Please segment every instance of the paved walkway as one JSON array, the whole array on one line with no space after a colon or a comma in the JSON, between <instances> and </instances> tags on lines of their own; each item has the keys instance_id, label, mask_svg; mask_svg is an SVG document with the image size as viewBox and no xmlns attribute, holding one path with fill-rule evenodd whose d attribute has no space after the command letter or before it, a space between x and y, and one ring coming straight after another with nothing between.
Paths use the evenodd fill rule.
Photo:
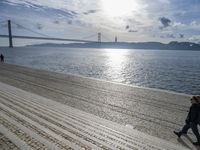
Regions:
<instances>
[{"instance_id":1,"label":"paved walkway","mask_svg":"<svg viewBox=\"0 0 200 150\"><path fill-rule=\"evenodd\" d=\"M51 150L60 149L93 149L97 150L104 149L108 150L108 149L147 150L164 150L162 149L171 150L184 150L184 148L160 139L148 135L121 125L98 117L62 104L51 100L22 90L2 83L0 83L0 148L5 149L11 149L15 150L22 149L31 149L35 150L42 149L53 149Z\"/></svg>"},{"instance_id":2,"label":"paved walkway","mask_svg":"<svg viewBox=\"0 0 200 150\"><path fill-rule=\"evenodd\" d=\"M0 63L0 82L16 87L23 90L52 100L79 110L99 117L122 125L122 127L129 127L129 129L135 129L142 132L179 145L184 145L187 147L192 147L191 142L187 143L189 140L177 140L177 137L173 133L174 130L178 130L183 126L185 118L188 112L187 112L190 105L190 95L183 94L154 89L136 87L93 79L79 76L67 75L46 71L34 69L18 66ZM193 135L190 131L189 136L190 140L196 141ZM9 140L2 136L4 140ZM197 149L194 146L193 149Z\"/></svg>"}]
</instances>

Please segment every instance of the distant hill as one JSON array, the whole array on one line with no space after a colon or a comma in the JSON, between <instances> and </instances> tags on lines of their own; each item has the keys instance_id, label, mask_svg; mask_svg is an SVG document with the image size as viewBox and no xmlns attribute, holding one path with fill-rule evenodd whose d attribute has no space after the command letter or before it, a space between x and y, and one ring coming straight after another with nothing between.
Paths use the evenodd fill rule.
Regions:
<instances>
[{"instance_id":1,"label":"distant hill","mask_svg":"<svg viewBox=\"0 0 200 150\"><path fill-rule=\"evenodd\" d=\"M80 48L110 48L127 49L152 49L169 50L200 50L200 44L193 43L189 42L181 42L173 41L167 44L166 44L158 42L141 42L135 43L137 42L132 43L122 42L104 42L98 43L100 42L88 43L79 43L61 44L47 43L35 45L29 45L27 46L42 47L63 47Z\"/></svg>"}]
</instances>

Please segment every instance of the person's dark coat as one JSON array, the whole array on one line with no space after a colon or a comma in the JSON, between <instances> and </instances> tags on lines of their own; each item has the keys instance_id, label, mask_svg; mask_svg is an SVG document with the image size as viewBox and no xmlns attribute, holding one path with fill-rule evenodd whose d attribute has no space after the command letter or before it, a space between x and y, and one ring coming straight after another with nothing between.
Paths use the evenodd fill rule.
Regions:
<instances>
[{"instance_id":1,"label":"person's dark coat","mask_svg":"<svg viewBox=\"0 0 200 150\"><path fill-rule=\"evenodd\" d=\"M188 115L186 119L186 123L193 123L198 124L199 122L199 116L200 118L199 114L200 115L199 111L200 113L200 104L193 104L190 108Z\"/></svg>"},{"instance_id":2,"label":"person's dark coat","mask_svg":"<svg viewBox=\"0 0 200 150\"><path fill-rule=\"evenodd\" d=\"M1 56L0 54L1 62L4 62L4 57L1 53Z\"/></svg>"}]
</instances>

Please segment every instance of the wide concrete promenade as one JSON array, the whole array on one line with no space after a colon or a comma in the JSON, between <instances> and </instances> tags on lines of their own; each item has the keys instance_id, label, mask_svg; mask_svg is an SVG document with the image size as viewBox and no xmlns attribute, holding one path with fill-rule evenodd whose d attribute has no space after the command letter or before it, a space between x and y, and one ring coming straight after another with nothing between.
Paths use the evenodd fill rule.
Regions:
<instances>
[{"instance_id":1,"label":"wide concrete promenade","mask_svg":"<svg viewBox=\"0 0 200 150\"><path fill-rule=\"evenodd\" d=\"M53 150L62 149L73 149L77 150L82 149L93 149L97 150L104 149L108 150L109 149L146 150L156 149L157 150L181 150L186 148L176 146L176 145L128 128L115 123L84 112L62 104L22 90L16 88L2 83L0 81L0 148L5 149L21 150L28 149L38 150L39 149L49 149Z\"/></svg>"},{"instance_id":2,"label":"wide concrete promenade","mask_svg":"<svg viewBox=\"0 0 200 150\"><path fill-rule=\"evenodd\" d=\"M71 75L66 75L45 71L5 64L0 64L0 90L1 94L0 99L1 108L0 139L9 141L11 139L11 145L16 149L22 147L33 149L41 148L62 149L66 148L79 149L136 149L180 149L174 145L184 145L189 148L192 147L186 140L178 141L176 137L172 134L173 130L182 128L187 112L189 105L189 95L181 94L159 90L135 87ZM188 135L194 140L193 136L190 134Z\"/></svg>"}]
</instances>

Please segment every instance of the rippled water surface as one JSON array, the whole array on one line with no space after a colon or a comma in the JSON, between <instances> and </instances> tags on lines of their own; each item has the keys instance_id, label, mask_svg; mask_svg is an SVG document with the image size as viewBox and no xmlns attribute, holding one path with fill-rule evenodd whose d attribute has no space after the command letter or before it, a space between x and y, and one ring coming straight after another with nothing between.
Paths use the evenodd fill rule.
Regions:
<instances>
[{"instance_id":1,"label":"rippled water surface","mask_svg":"<svg viewBox=\"0 0 200 150\"><path fill-rule=\"evenodd\" d=\"M69 73L81 75L106 80L118 82L127 84L168 90L175 91L183 93L192 94L200 94L200 51L189 51L155 50L139 50L117 49L80 49L72 48L74 49L66 48L16 48L10 49L0 48L0 52L5 55L5 62L8 63L26 66L36 68L48 70L66 74Z\"/></svg>"}]
</instances>

